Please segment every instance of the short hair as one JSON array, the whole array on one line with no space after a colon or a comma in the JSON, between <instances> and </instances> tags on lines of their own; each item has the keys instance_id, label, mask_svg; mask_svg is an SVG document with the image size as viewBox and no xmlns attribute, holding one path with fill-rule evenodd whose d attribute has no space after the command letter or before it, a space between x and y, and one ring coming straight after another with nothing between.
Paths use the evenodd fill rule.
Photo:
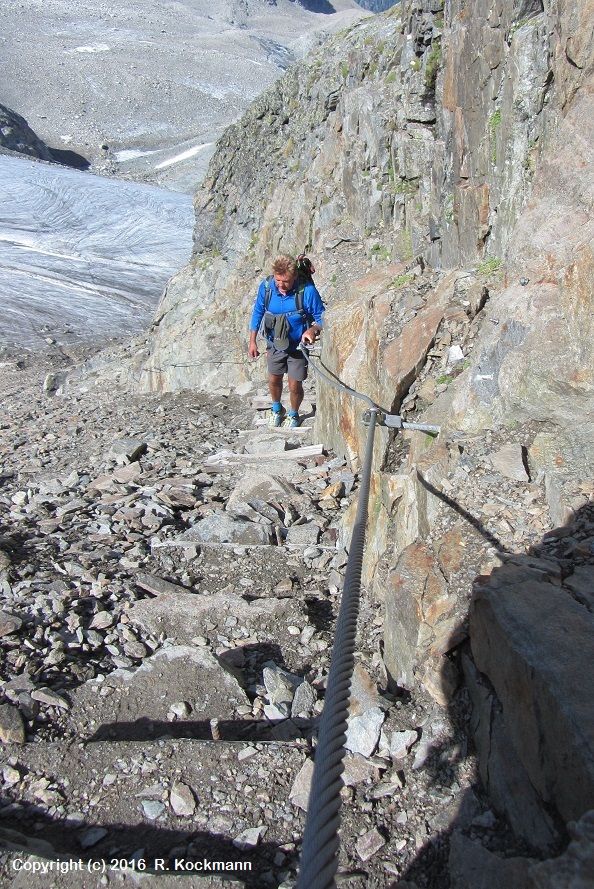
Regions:
<instances>
[{"instance_id":1,"label":"short hair","mask_svg":"<svg viewBox=\"0 0 594 889\"><path fill-rule=\"evenodd\" d=\"M288 254L280 253L275 259L272 265L273 273L282 275L287 274L296 276L298 273L298 268L296 259Z\"/></svg>"}]
</instances>

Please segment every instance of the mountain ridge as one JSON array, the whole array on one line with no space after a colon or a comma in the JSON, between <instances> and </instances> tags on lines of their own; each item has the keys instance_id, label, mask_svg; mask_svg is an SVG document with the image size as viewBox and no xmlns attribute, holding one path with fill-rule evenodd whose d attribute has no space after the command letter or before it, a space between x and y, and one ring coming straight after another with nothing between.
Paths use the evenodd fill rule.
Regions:
<instances>
[{"instance_id":1,"label":"mountain ridge","mask_svg":"<svg viewBox=\"0 0 594 889\"><path fill-rule=\"evenodd\" d=\"M147 181L188 191L203 175L219 134L265 87L274 81L288 63L304 55L314 43L368 13L352 0L338 0L328 9L316 13L290 0L269 3L264 0L227 0L215 7L203 0L197 3L182 2L166 12L157 2L146 3L142 13L112 0L83 4L66 4L59 0L43 5L24 0L17 13L9 4L0 9L0 26L12 39L3 46L4 83L1 102L26 119L38 137L54 150L69 150L87 159L93 172ZM38 35L45 34L42 48Z\"/></svg>"}]
</instances>

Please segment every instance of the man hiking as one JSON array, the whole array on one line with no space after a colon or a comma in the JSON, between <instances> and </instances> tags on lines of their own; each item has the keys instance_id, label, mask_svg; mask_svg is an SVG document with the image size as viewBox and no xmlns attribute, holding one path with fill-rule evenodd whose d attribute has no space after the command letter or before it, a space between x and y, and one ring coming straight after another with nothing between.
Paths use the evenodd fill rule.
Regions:
<instances>
[{"instance_id":1,"label":"man hiking","mask_svg":"<svg viewBox=\"0 0 594 889\"><path fill-rule=\"evenodd\" d=\"M303 277L296 258L285 254L279 254L272 264L273 274L260 284L251 319L248 353L252 359L258 358L257 335L263 323L267 341L267 361L272 408L268 425L296 427L300 425L299 408L304 398L303 383L307 376L307 360L299 348L300 343L313 344L321 331L324 305L311 277L312 266L307 259L302 266ZM290 399L290 410L288 416L281 402L284 374L287 374Z\"/></svg>"}]
</instances>

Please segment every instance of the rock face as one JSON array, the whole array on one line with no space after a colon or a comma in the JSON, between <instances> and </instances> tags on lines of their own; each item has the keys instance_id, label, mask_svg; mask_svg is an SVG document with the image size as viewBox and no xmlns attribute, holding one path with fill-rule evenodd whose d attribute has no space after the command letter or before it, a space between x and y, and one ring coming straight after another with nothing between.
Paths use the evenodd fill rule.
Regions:
<instances>
[{"instance_id":1,"label":"rock face","mask_svg":"<svg viewBox=\"0 0 594 889\"><path fill-rule=\"evenodd\" d=\"M184 380L205 388L216 372L234 382L251 373L244 360L245 320L260 270L278 248L311 250L318 259L319 279L330 306L343 293L349 265L366 273L371 262L387 258L406 260L421 253L432 266L452 266L487 259L497 267L510 246L510 278L528 277L529 287L507 289L501 300L515 302L517 315L543 316L555 325L556 311L568 311L569 324L580 325L580 294L587 286L588 229L563 284L564 303L551 296L530 265L544 259L540 243L556 243L557 265L566 255L562 237L573 238L573 228L559 225L573 213L573 194L586 215L589 173L587 148L591 143L587 91L579 88L590 69L586 48L580 48L580 69L573 68L558 51L574 18L587 17L587 5L575 2L575 12L559 15L536 0L517 9L504 3L488 22L477 12L448 9L448 20L429 4L407 4L400 20L397 10L359 24L292 69L254 104L237 126L229 128L221 139L207 179L196 197L195 257L191 266L171 282L160 307L143 385L154 388L177 388ZM529 336L525 352L532 354L542 329L516 319L508 342L516 347ZM176 374L169 349L173 339L188 357L201 354L200 366ZM545 355L526 378L523 367L513 368L525 388L533 378L546 390L550 363ZM231 355L228 365L215 367L212 359L221 339ZM539 219L546 220L550 229L535 237ZM532 192L534 202L514 227ZM534 391L533 402L544 410L540 391ZM506 405L516 391L506 383ZM494 344L501 339L501 331L491 331ZM553 218L557 238L549 238Z\"/></svg>"},{"instance_id":2,"label":"rock face","mask_svg":"<svg viewBox=\"0 0 594 889\"><path fill-rule=\"evenodd\" d=\"M413 4L359 24L345 36L336 37L278 81L220 141L208 177L196 197L195 255L190 267L170 281L157 315L142 386L152 390L177 388L189 384L206 389L216 377L236 384L255 371L245 358L245 327L255 288L276 249L313 251L325 300L339 317L354 311L349 343L329 313L328 361L342 369L358 344L357 363L369 364L369 379L376 378L377 360L367 335L359 340L363 322L368 325L370 296L381 313L381 290L409 273L400 268L382 283L369 278L345 291L345 286L391 258L405 263L420 255L433 267L478 263L503 271L502 259L508 254L504 280L490 290L493 317L502 323L482 332L480 364L455 406L446 406L456 427L518 416L561 420L569 402L557 382L561 376L591 416L588 393L592 372L586 344L590 333L588 219L590 120L588 90L578 88L587 76L588 59L576 70L560 54L572 16L585 16L584 4L575 3L575 13L561 16L535 2L516 9L505 2L487 23L479 12L451 10L447 20L429 4ZM573 243L575 218L586 228L579 249ZM380 369L390 359L381 352ZM219 348L229 356L220 362Z\"/></svg>"},{"instance_id":3,"label":"rock face","mask_svg":"<svg viewBox=\"0 0 594 889\"><path fill-rule=\"evenodd\" d=\"M24 118L4 105L0 105L0 150L22 154L52 162L54 159L48 146L37 137Z\"/></svg>"},{"instance_id":4,"label":"rock face","mask_svg":"<svg viewBox=\"0 0 594 889\"><path fill-rule=\"evenodd\" d=\"M490 678L502 704L506 727L515 748L534 786L545 803L553 805L567 822L577 820L594 806L594 726L589 691L594 685L594 670L591 657L594 615L557 585L546 583L528 569L496 569L484 586L477 584L471 615L470 634L476 666ZM576 676L581 678L576 687Z\"/></svg>"}]
</instances>

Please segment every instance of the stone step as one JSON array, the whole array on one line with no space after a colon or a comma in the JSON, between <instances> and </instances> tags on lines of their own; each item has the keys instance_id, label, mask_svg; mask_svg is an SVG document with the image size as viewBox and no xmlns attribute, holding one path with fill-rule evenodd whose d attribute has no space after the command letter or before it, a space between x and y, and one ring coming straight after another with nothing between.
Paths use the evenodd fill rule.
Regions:
<instances>
[{"instance_id":1,"label":"stone step","mask_svg":"<svg viewBox=\"0 0 594 889\"><path fill-rule=\"evenodd\" d=\"M228 879L237 874L239 882L230 885L262 886L261 877L283 858L294 865L303 826L303 814L289 799L291 788L309 753L305 745L274 743L270 744L162 738L151 740L29 744L0 748L0 765L13 782L0 810L0 844L9 851L4 863L12 877L10 886L26 887L111 885L124 877L138 879L139 873L187 877L188 872L214 878L212 883L200 880L200 886L230 886ZM33 872L22 867L23 862L55 863L58 858L69 862L73 870L64 877ZM223 883L214 872L204 873L204 861L228 862ZM237 787L241 790L246 803L237 805ZM97 878L89 877L89 865L97 870Z\"/></svg>"},{"instance_id":2,"label":"stone step","mask_svg":"<svg viewBox=\"0 0 594 889\"><path fill-rule=\"evenodd\" d=\"M260 463L268 460L272 460L276 461L281 460L285 461L298 460L317 456L321 456L324 452L324 448L323 444L314 444L309 446L294 448L288 450L278 451L271 451L255 454L236 453L231 451L224 450L208 457L206 461L207 466L215 466L223 468L236 464L242 465L243 464Z\"/></svg>"},{"instance_id":3,"label":"stone step","mask_svg":"<svg viewBox=\"0 0 594 889\"><path fill-rule=\"evenodd\" d=\"M169 722L179 717L176 709L184 716L192 719L192 726L185 727L189 737L211 738L209 727L211 719L233 720L237 713L237 708L249 706L249 701L239 682L239 675L232 665L217 658L205 647L178 644L164 647L147 659L136 669L119 669L105 677L89 681L72 690L69 696L71 707L70 717L79 737L96 739L154 737L176 727Z\"/></svg>"},{"instance_id":4,"label":"stone step","mask_svg":"<svg viewBox=\"0 0 594 889\"><path fill-rule=\"evenodd\" d=\"M267 419L255 419L254 426L261 430L269 429L272 432L278 432L279 430L289 435L304 435L312 430L313 426L302 423L299 427L288 428L290 427L270 427L268 423ZM240 430L239 434L241 435L245 433ZM253 434L253 429L249 431Z\"/></svg>"},{"instance_id":5,"label":"stone step","mask_svg":"<svg viewBox=\"0 0 594 889\"><path fill-rule=\"evenodd\" d=\"M69 731L83 741L128 740L151 740L163 736L196 739L278 741L295 740L310 734L313 727L311 706L316 698L316 694L306 711L296 710L292 719L290 711L265 713L268 718L253 718L253 706L243 687L245 652L250 650L250 639L243 646L224 648L217 657L205 645L173 644L165 646L135 669L121 668L106 676L90 680L60 696L49 700L48 704L61 709L63 721L66 716ZM149 612L133 617L139 625L153 625L154 613ZM184 632L183 624L167 626L179 636ZM224 608L219 600L220 611L224 614ZM190 612L186 601L185 613Z\"/></svg>"}]
</instances>

